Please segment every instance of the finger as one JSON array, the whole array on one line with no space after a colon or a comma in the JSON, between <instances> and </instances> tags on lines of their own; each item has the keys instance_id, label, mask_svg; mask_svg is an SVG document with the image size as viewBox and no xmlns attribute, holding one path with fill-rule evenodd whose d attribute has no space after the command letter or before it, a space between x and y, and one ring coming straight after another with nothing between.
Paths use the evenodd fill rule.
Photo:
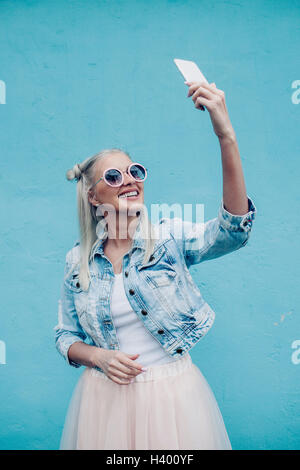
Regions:
<instances>
[{"instance_id":1,"label":"finger","mask_svg":"<svg viewBox=\"0 0 300 470\"><path fill-rule=\"evenodd\" d=\"M199 87L204 85L204 82L190 82L192 83L190 87L189 86L189 91L187 96L189 96L195 92ZM189 81L188 83L190 83Z\"/></svg>"},{"instance_id":2,"label":"finger","mask_svg":"<svg viewBox=\"0 0 300 470\"><path fill-rule=\"evenodd\" d=\"M196 86L194 85L198 86L196 85L200 86L206 83L205 81L185 81L184 83L188 85L189 86Z\"/></svg>"},{"instance_id":3,"label":"finger","mask_svg":"<svg viewBox=\"0 0 300 470\"><path fill-rule=\"evenodd\" d=\"M214 94L212 91L206 88L201 86L194 92L192 96L192 101L193 99L194 103L198 96L202 96L208 99L213 99L215 95Z\"/></svg>"},{"instance_id":4,"label":"finger","mask_svg":"<svg viewBox=\"0 0 300 470\"><path fill-rule=\"evenodd\" d=\"M115 378L117 378L122 381L126 381L131 380L135 378L137 374L129 373L124 373L117 369L110 369L110 375L111 375Z\"/></svg>"},{"instance_id":5,"label":"finger","mask_svg":"<svg viewBox=\"0 0 300 470\"><path fill-rule=\"evenodd\" d=\"M189 86L195 87L204 86L210 87L214 85L215 88L216 86L214 82L213 82L210 84L209 84L205 81L190 81L192 82L185 81L187 82L183 82Z\"/></svg>"},{"instance_id":6,"label":"finger","mask_svg":"<svg viewBox=\"0 0 300 470\"><path fill-rule=\"evenodd\" d=\"M220 90L218 90L215 84L211 83L212 84L204 83L203 82L202 86L207 89L214 94L218 94L216 93Z\"/></svg>"},{"instance_id":7,"label":"finger","mask_svg":"<svg viewBox=\"0 0 300 470\"><path fill-rule=\"evenodd\" d=\"M215 83L214 82L210 84L204 82L204 83L201 84L201 88L202 87L210 91L212 94L220 96L221 98L225 98L225 94L224 91L217 88Z\"/></svg>"},{"instance_id":8,"label":"finger","mask_svg":"<svg viewBox=\"0 0 300 470\"><path fill-rule=\"evenodd\" d=\"M116 383L122 385L128 385L131 381L131 379L126 380L122 379L118 379L117 377L112 376L108 376L110 380L111 380Z\"/></svg>"},{"instance_id":9,"label":"finger","mask_svg":"<svg viewBox=\"0 0 300 470\"><path fill-rule=\"evenodd\" d=\"M121 362L128 367L132 368L139 371L142 371L143 367L143 366L135 362L133 361L135 360L131 360L128 358L124 358L120 359Z\"/></svg>"},{"instance_id":10,"label":"finger","mask_svg":"<svg viewBox=\"0 0 300 470\"><path fill-rule=\"evenodd\" d=\"M128 358L123 358L123 357L119 359L118 358L118 363L113 365L117 368L117 369L125 373L137 375L137 374L142 372L143 366L136 363Z\"/></svg>"},{"instance_id":11,"label":"finger","mask_svg":"<svg viewBox=\"0 0 300 470\"><path fill-rule=\"evenodd\" d=\"M121 379L128 380L126 379L134 378L142 371L137 372L137 371L132 369L132 368L127 367L120 363L111 363L108 367L108 374L112 375Z\"/></svg>"},{"instance_id":12,"label":"finger","mask_svg":"<svg viewBox=\"0 0 300 470\"><path fill-rule=\"evenodd\" d=\"M120 363L118 364L110 365L109 372L122 378L133 377L137 377L135 376L142 372L141 370L137 370L126 366Z\"/></svg>"},{"instance_id":13,"label":"finger","mask_svg":"<svg viewBox=\"0 0 300 470\"><path fill-rule=\"evenodd\" d=\"M195 104L195 108L202 109L201 106L203 107L203 105L209 110L211 109L212 101L205 98L201 96L197 98Z\"/></svg>"},{"instance_id":14,"label":"finger","mask_svg":"<svg viewBox=\"0 0 300 470\"><path fill-rule=\"evenodd\" d=\"M223 90L217 88L215 83L211 83L213 84L210 84L210 88L212 92L216 93L218 95L222 98L225 98L225 94Z\"/></svg>"}]
</instances>

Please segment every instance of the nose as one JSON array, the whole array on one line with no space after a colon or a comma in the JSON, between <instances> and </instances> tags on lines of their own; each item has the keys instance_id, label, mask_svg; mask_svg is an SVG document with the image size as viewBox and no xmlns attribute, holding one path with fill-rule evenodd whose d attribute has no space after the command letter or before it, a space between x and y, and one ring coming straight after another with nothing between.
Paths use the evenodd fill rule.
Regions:
<instances>
[{"instance_id":1,"label":"nose","mask_svg":"<svg viewBox=\"0 0 300 470\"><path fill-rule=\"evenodd\" d=\"M135 180L126 172L124 174L123 172L124 179L123 184L126 185L131 183L133 183L131 182Z\"/></svg>"}]
</instances>

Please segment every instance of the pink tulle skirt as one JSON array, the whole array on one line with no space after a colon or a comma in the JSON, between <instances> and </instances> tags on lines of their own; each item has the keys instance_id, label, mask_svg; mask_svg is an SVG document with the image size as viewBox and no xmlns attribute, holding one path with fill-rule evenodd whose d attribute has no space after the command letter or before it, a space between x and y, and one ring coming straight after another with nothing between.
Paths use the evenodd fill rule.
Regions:
<instances>
[{"instance_id":1,"label":"pink tulle skirt","mask_svg":"<svg viewBox=\"0 0 300 470\"><path fill-rule=\"evenodd\" d=\"M210 449L221 450L230 450L231 446L219 407L212 391L198 367L193 363L190 354L186 354L178 360L154 366L148 366L147 371L140 374L128 385L118 384L110 379L103 373L93 368L85 368L73 392L67 413L59 449L98 450L206 450Z\"/></svg>"}]
</instances>

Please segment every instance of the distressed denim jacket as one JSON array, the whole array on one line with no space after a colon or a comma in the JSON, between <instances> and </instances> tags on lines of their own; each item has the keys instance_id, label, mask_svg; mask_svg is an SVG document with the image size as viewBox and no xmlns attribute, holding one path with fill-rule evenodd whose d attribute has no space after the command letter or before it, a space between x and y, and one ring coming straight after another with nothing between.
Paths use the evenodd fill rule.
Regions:
<instances>
[{"instance_id":1,"label":"distressed denim jacket","mask_svg":"<svg viewBox=\"0 0 300 470\"><path fill-rule=\"evenodd\" d=\"M188 269L191 265L222 256L243 247L247 244L257 210L248 195L248 212L243 215L234 215L226 210L222 201L216 218L200 223L185 221L180 218L161 218L154 226L159 234L156 239L153 254L147 264L142 264L144 252L143 244L138 225L135 232L131 249L123 258L122 269L125 291L132 308L148 330L164 349L166 353L176 359L181 357L197 343L208 331L214 322L215 314L213 310L203 298ZM75 367L81 366L68 358L68 349L75 341L84 341L92 345L107 349L120 349L116 332L110 311L110 299L114 277L113 265L104 254L103 241L99 240L94 249L90 264L91 281L88 291L83 291L78 280L79 273L80 245L78 241L66 254L65 270L58 310L58 324L54 327L56 348L69 364Z\"/></svg>"}]
</instances>

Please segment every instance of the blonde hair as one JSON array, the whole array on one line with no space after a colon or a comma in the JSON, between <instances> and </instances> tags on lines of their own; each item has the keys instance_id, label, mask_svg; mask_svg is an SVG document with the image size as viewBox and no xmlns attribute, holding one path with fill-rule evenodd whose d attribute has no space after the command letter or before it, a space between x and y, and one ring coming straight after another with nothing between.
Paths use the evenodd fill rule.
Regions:
<instances>
[{"instance_id":1,"label":"blonde hair","mask_svg":"<svg viewBox=\"0 0 300 470\"><path fill-rule=\"evenodd\" d=\"M88 197L88 192L94 181L94 174L96 167L96 163L105 156L117 153L122 153L131 158L127 151L116 148L105 149L80 163L75 164L73 168L68 170L66 174L67 180L77 180L77 205L80 235L80 262L79 281L83 290L88 290L90 282L90 277L89 264L92 250L99 240L99 236L96 232L97 225L100 223L103 228L100 236L103 241L108 237L107 221L106 221L104 215L96 215L97 207L90 203ZM141 236L144 241L145 255L144 253L143 264L147 263L152 254L155 243L155 237L154 228L143 205L139 212L140 222Z\"/></svg>"}]
</instances>

